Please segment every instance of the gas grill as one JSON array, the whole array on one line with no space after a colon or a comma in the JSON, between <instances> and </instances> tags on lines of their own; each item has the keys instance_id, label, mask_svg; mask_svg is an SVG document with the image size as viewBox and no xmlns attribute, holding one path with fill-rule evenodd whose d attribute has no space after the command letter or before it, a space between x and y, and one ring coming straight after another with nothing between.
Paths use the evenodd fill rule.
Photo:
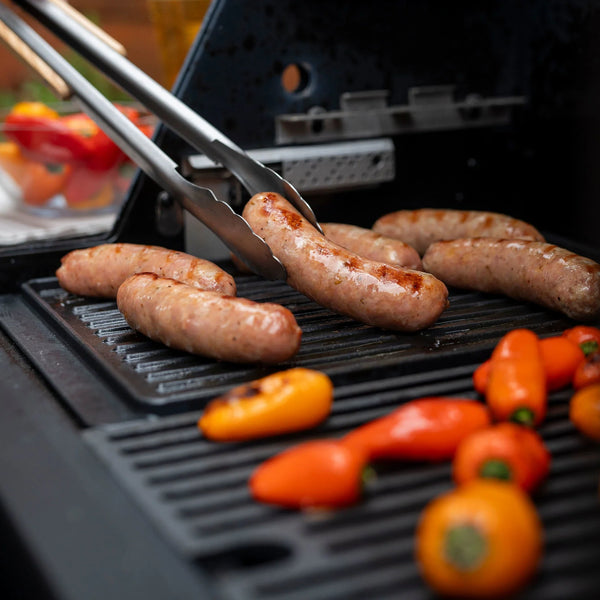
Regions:
<instances>
[{"instance_id":1,"label":"gas grill","mask_svg":"<svg viewBox=\"0 0 600 600\"><path fill-rule=\"evenodd\" d=\"M434 597L421 580L413 555L416 521L428 501L452 487L450 463L378 463L362 502L344 510L302 513L254 503L246 487L249 474L263 460L302 440L339 436L411 399L435 394L476 398L471 374L509 329L526 326L544 338L575 324L563 315L508 298L450 289L450 306L432 327L417 333L399 333L372 328L323 308L283 283L238 271L222 243L142 173L137 174L112 230L105 235L38 241L0 249L0 526L6 597L66 600L200 598L231 600L331 600L372 597L424 600ZM497 210L532 222L553 242L600 261L594 204L597 115L592 111L600 77L592 57L600 3L490 2L484 4L404 1L371 3L367 9L345 2L253 2L214 0L174 87L174 94L257 158L290 180L310 203L319 219L370 226L378 216L395 209L425 206ZM301 350L292 361L275 367L224 363L170 349L130 329L113 301L76 297L60 288L54 275L60 257L71 249L108 241L149 243L186 250L215 261L235 276L239 296L278 303L292 310L303 332ZM552 455L551 475L533 497L544 525L545 549L538 575L517 597L525 599L596 598L600 580L597 566L600 555L600 448L577 432L568 417L569 389L550 394L548 416L539 429ZM319 427L300 433L244 443L212 443L202 438L196 423L206 403L231 387L291 366L304 366L328 373L336 387L332 415ZM165 127L159 125L154 141L179 163L189 179L210 188L239 212L248 195L227 171L190 148ZM300 85L294 92L282 88L281 74L289 64L300 70Z\"/></svg>"}]
</instances>

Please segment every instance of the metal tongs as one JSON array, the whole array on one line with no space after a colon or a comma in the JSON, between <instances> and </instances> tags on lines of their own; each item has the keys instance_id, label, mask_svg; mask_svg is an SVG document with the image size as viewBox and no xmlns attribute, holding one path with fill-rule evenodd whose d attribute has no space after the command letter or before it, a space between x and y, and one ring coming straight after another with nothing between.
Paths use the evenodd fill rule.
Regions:
<instances>
[{"instance_id":1,"label":"metal tongs","mask_svg":"<svg viewBox=\"0 0 600 600\"><path fill-rule=\"evenodd\" d=\"M0 35L9 46L36 70L62 99L76 99L82 108L131 159L153 180L180 202L182 206L214 232L233 252L253 270L268 279L286 279L286 270L264 241L254 233L246 221L227 204L217 199L212 191L194 184L181 175L175 162L159 148L41 37L9 8L0 4ZM283 195L320 231L319 225L312 210L292 185L272 170L250 157L233 142L123 56L123 48L63 0L18 0L18 4L41 21L56 35L80 53L197 150L229 169L251 194L270 191Z\"/></svg>"}]
</instances>

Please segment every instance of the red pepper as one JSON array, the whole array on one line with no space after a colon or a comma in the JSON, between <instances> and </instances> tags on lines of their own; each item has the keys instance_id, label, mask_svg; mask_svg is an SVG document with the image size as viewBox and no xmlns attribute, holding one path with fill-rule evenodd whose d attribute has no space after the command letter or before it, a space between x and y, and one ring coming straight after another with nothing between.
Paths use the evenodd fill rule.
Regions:
<instances>
[{"instance_id":1,"label":"red pepper","mask_svg":"<svg viewBox=\"0 0 600 600\"><path fill-rule=\"evenodd\" d=\"M546 375L538 338L535 333L527 329L514 329L506 334L499 342L492 353L489 376L486 392L486 401L495 419L500 421L509 420L526 425L537 425L544 419L547 407Z\"/></svg>"},{"instance_id":2,"label":"red pepper","mask_svg":"<svg viewBox=\"0 0 600 600\"><path fill-rule=\"evenodd\" d=\"M581 347L586 356L600 349L600 329L589 325L579 325L563 331L563 335L574 342Z\"/></svg>"},{"instance_id":3,"label":"red pepper","mask_svg":"<svg viewBox=\"0 0 600 600\"><path fill-rule=\"evenodd\" d=\"M89 116L83 113L61 116L37 110L29 111L15 108L5 119L5 135L17 143L28 158L46 163L84 164L87 169L98 171L106 171L116 166L127 157L120 149ZM136 124L140 118L137 110L115 105L126 116Z\"/></svg>"},{"instance_id":4,"label":"red pepper","mask_svg":"<svg viewBox=\"0 0 600 600\"><path fill-rule=\"evenodd\" d=\"M386 416L367 423L352 431L342 439L345 444L358 447L365 451L370 459L397 459L438 461L447 459L452 457L460 441L467 435L490 424L490 415L485 405L469 399L429 397L410 401Z\"/></svg>"},{"instance_id":5,"label":"red pepper","mask_svg":"<svg viewBox=\"0 0 600 600\"><path fill-rule=\"evenodd\" d=\"M476 478L490 478L507 480L515 483L528 492L532 491L548 476L551 456L538 433L531 429L509 422L503 422L473 433L465 438L458 447L453 462L453 475L455 483L462 484Z\"/></svg>"},{"instance_id":6,"label":"red pepper","mask_svg":"<svg viewBox=\"0 0 600 600\"><path fill-rule=\"evenodd\" d=\"M86 206L90 200L103 194L106 190L111 189L111 198L106 197L102 205L107 205L111 203L114 198L113 184L118 174L118 166L112 168L107 170L99 170L90 168L86 165L72 165L71 175L62 191L66 202L69 207L74 209L87 207Z\"/></svg>"},{"instance_id":7,"label":"red pepper","mask_svg":"<svg viewBox=\"0 0 600 600\"><path fill-rule=\"evenodd\" d=\"M78 134L64 124L61 119L51 119L34 115L16 114L10 113L5 120L5 135L19 145L23 153L32 160L47 163L71 163L87 159L93 150L88 138Z\"/></svg>"},{"instance_id":8,"label":"red pepper","mask_svg":"<svg viewBox=\"0 0 600 600\"><path fill-rule=\"evenodd\" d=\"M350 505L358 501L362 494L363 476L367 463L365 454L357 448L345 445L336 440L314 440L297 445L263 462L253 473L249 481L249 486L252 496L258 501L290 508L332 508Z\"/></svg>"}]
</instances>

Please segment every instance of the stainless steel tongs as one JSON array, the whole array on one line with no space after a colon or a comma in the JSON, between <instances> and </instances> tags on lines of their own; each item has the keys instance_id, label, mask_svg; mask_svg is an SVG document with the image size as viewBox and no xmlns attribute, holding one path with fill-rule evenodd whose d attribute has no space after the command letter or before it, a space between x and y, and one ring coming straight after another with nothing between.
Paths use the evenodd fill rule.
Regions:
<instances>
[{"instance_id":1,"label":"stainless steel tongs","mask_svg":"<svg viewBox=\"0 0 600 600\"><path fill-rule=\"evenodd\" d=\"M247 222L227 204L217 199L212 191L192 183L180 174L176 163L160 149L42 38L10 9L0 4L0 37L41 75L61 98L77 99L82 108L131 159L151 178L181 203L183 207L210 228L226 245L254 271L269 279L286 279L286 270L263 240L253 232ZM233 142L128 60L120 51L118 43L111 43L106 36L92 34L95 26L61 0L19 0L18 4L40 20L56 35L80 53L196 149L229 169L251 194L272 191L282 194L316 227L320 229L313 212L294 187L276 173L250 157Z\"/></svg>"}]
</instances>

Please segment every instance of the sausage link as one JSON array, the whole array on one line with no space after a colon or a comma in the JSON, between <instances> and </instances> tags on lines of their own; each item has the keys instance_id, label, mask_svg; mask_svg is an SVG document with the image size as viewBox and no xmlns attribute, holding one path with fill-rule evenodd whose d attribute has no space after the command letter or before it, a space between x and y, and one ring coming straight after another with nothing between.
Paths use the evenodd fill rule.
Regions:
<instances>
[{"instance_id":1,"label":"sausage link","mask_svg":"<svg viewBox=\"0 0 600 600\"><path fill-rule=\"evenodd\" d=\"M243 298L228 296L215 292L197 289L172 279L160 277L152 273L139 273L127 278L117 290L117 306L131 327L152 339L161 342L170 347L220 360L241 363L279 363L292 358L298 351L301 339L301 330L291 312L284 307L273 303L259 303Z\"/></svg>"},{"instance_id":2,"label":"sausage link","mask_svg":"<svg viewBox=\"0 0 600 600\"><path fill-rule=\"evenodd\" d=\"M141 272L151 272L161 276L172 278L194 287L232 295L236 295L236 285L232 276L211 262L185 253L155 246L121 243L116 243L75 250L64 256L56 273L60 285L70 293L87 296L114 298L120 285L130 275Z\"/></svg>"},{"instance_id":3,"label":"sausage link","mask_svg":"<svg viewBox=\"0 0 600 600\"><path fill-rule=\"evenodd\" d=\"M485 211L423 208L415 210L402 210L383 215L373 224L372 229L383 235L401 240L415 248L422 257L429 245L437 241L474 237L488 237L510 239L521 239L537 241L544 241L542 234L530 224L504 214Z\"/></svg>"},{"instance_id":4,"label":"sausage link","mask_svg":"<svg viewBox=\"0 0 600 600\"><path fill-rule=\"evenodd\" d=\"M546 242L484 238L470 238L433 243L423 257L424 268L451 286L491 293L500 293L515 299L529 301L563 313L574 320L590 320L600 316L600 265L592 260Z\"/></svg>"},{"instance_id":5,"label":"sausage link","mask_svg":"<svg viewBox=\"0 0 600 600\"><path fill-rule=\"evenodd\" d=\"M394 266L420 270L422 266L420 255L413 247L400 240L387 237L372 230L348 224L338 223L320 223L321 227L326 237L337 244L365 258Z\"/></svg>"},{"instance_id":6,"label":"sausage link","mask_svg":"<svg viewBox=\"0 0 600 600\"><path fill-rule=\"evenodd\" d=\"M431 275L414 270L397 268L360 257L329 240L312 226L288 201L276 193L267 192L254 195L246 205L243 214L257 235L261 236L286 268L288 275L288 284L325 307L371 325L397 330L412 331L423 329L434 323L447 305L448 292L444 284Z\"/></svg>"}]
</instances>

